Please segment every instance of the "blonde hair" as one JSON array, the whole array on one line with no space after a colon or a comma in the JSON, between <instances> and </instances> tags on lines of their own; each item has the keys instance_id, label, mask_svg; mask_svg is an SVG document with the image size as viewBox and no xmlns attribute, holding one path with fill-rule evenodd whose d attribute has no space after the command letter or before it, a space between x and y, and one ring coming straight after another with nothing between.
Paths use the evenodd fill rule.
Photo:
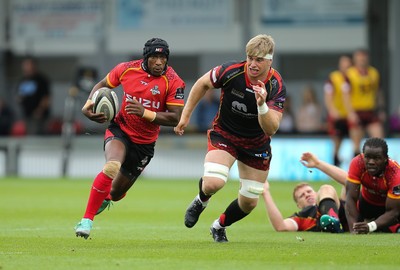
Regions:
<instances>
[{"instance_id":1,"label":"blonde hair","mask_svg":"<svg viewBox=\"0 0 400 270\"><path fill-rule=\"evenodd\" d=\"M303 182L298 184L297 184L294 189L293 192L293 198L296 203L297 203L297 200L296 193L299 189L307 186L311 187L311 185L307 183Z\"/></svg>"},{"instance_id":2,"label":"blonde hair","mask_svg":"<svg viewBox=\"0 0 400 270\"><path fill-rule=\"evenodd\" d=\"M264 58L267 54L271 54L272 55L274 51L275 43L273 39L270 35L262 34L256 36L249 40L246 46L246 53L248 56L259 57Z\"/></svg>"}]
</instances>

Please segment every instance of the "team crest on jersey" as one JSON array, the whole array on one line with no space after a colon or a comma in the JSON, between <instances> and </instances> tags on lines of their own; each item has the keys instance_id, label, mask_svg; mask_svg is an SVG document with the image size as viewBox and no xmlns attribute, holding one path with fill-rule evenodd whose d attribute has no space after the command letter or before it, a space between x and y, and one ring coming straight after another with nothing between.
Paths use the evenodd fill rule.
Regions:
<instances>
[{"instance_id":1,"label":"team crest on jersey","mask_svg":"<svg viewBox=\"0 0 400 270\"><path fill-rule=\"evenodd\" d=\"M276 88L277 86L277 80L276 79L272 79L271 82L272 88Z\"/></svg>"},{"instance_id":2,"label":"team crest on jersey","mask_svg":"<svg viewBox=\"0 0 400 270\"><path fill-rule=\"evenodd\" d=\"M160 91L157 84L156 86L155 86L150 90L152 94L153 95L160 94Z\"/></svg>"}]
</instances>

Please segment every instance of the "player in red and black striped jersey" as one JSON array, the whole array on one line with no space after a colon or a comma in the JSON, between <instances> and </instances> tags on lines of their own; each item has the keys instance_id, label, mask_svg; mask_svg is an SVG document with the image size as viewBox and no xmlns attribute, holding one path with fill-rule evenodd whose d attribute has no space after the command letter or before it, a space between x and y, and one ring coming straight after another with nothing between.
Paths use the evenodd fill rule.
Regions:
<instances>
[{"instance_id":1,"label":"player in red and black striped jersey","mask_svg":"<svg viewBox=\"0 0 400 270\"><path fill-rule=\"evenodd\" d=\"M88 238L93 222L94 216L102 211L109 205L111 200L116 201L122 199L144 169L148 165L154 154L154 147L160 131L160 125L167 126L175 126L178 122L183 109L185 83L168 64L169 54L169 47L167 42L159 38L152 38L145 43L143 50L143 59L128 62L120 63L109 72L106 77L94 86L85 105L82 110L83 114L91 120L100 123L104 123L106 119L104 114L93 114L93 103L90 99L94 92L101 87L114 88L121 85L124 92L120 109L115 118L109 125L105 133L104 146L106 161L102 171L95 178L92 187L84 216L75 228L77 236Z\"/></svg>"},{"instance_id":2,"label":"player in red and black striped jersey","mask_svg":"<svg viewBox=\"0 0 400 270\"><path fill-rule=\"evenodd\" d=\"M346 185L346 214L351 232L361 234L377 231L390 232L397 232L400 227L400 166L396 161L392 160L388 157L388 147L386 141L380 138L370 138L364 143L361 154L352 159L349 169Z\"/></svg>"},{"instance_id":3,"label":"player in red and black striped jersey","mask_svg":"<svg viewBox=\"0 0 400 270\"><path fill-rule=\"evenodd\" d=\"M282 116L283 106L286 95L286 87L280 74L271 67L275 43L270 35L258 35L250 40L246 46L247 60L242 62L230 62L217 66L198 79L191 90L179 123L174 129L177 134L182 135L196 106L207 91L221 90L219 109L214 119L212 127L208 132L208 151L205 158L204 173L199 183L199 193L190 205L185 214L185 225L190 228L196 224L201 213L208 203L210 198L225 185L231 166L237 161L241 186L238 198L233 201L219 218L211 225L211 232L216 242L227 242L225 228L248 215L257 204L259 196L262 192L264 183L268 175L271 156L271 150L270 145L271 137L278 129Z\"/></svg>"}]
</instances>

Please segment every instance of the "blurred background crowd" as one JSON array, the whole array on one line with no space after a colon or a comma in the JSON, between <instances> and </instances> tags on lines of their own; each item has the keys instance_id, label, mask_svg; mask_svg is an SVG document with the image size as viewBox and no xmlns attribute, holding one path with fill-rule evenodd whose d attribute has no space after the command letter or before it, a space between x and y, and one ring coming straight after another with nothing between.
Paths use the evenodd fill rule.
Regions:
<instances>
[{"instance_id":1,"label":"blurred background crowd","mask_svg":"<svg viewBox=\"0 0 400 270\"><path fill-rule=\"evenodd\" d=\"M400 9L400 4L393 0L306 0L302 1L276 0L235 1L223 0L216 1L200 0L179 1L175 0L151 0L147 1L125 0L108 1L102 0L89 0L85 1L67 0L50 1L42 0L6 0L0 2L0 117L0 136L59 135L67 126L77 134L100 132L102 128L84 119L80 110L94 82L104 77L109 68L119 61L141 58L143 42L156 35L169 41L171 51L170 63L187 83L187 93L196 78L220 62L245 59L242 49L247 38L260 33L271 34L275 39L277 46L273 65L281 72L287 83L288 93L284 118L279 133L287 135L328 135L328 113L324 101L324 86L330 72L337 69L337 62L341 54L350 54L361 47L370 53L370 64L380 72L383 102L378 109L385 113L383 124L387 136L396 136L400 131L400 95L397 90L400 54L396 49L400 41L399 32L400 19L395 16ZM197 111L190 128L194 132L204 132L210 125L218 106L218 94L206 98ZM162 132L171 132L168 128Z\"/></svg>"}]
</instances>

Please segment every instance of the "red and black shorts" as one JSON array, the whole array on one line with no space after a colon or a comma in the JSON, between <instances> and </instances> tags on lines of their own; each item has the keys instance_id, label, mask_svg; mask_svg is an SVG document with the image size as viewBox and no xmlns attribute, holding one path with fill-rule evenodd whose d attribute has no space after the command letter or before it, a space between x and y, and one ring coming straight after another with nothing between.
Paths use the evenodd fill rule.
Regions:
<instances>
[{"instance_id":1,"label":"red and black shorts","mask_svg":"<svg viewBox=\"0 0 400 270\"><path fill-rule=\"evenodd\" d=\"M245 164L250 167L260 170L264 170L265 171L269 170L270 164L272 157L271 149L270 144L270 138L265 143L257 145L255 144L255 140L247 138L240 138L225 132L218 132L214 130L208 130L208 152L216 149L223 150L229 153L239 161Z\"/></svg>"},{"instance_id":2,"label":"red and black shorts","mask_svg":"<svg viewBox=\"0 0 400 270\"><path fill-rule=\"evenodd\" d=\"M349 123L349 127L351 128L358 125L364 128L371 124L375 123L379 123L380 121L375 111L356 111L356 113L359 119L359 123L358 124L354 123Z\"/></svg>"},{"instance_id":3,"label":"red and black shorts","mask_svg":"<svg viewBox=\"0 0 400 270\"><path fill-rule=\"evenodd\" d=\"M349 135L349 131L348 122L346 118L335 119L329 118L328 119L328 131L329 135L344 138L342 137L346 137Z\"/></svg>"},{"instance_id":4,"label":"red and black shorts","mask_svg":"<svg viewBox=\"0 0 400 270\"><path fill-rule=\"evenodd\" d=\"M370 220L374 220L385 213L386 212L386 208L384 205L382 206L375 205L370 203L366 201L362 195L360 195L357 205L359 212L359 213L358 221ZM397 232L398 228L400 228L400 224L396 224L394 225L389 227L381 228L378 230L381 232Z\"/></svg>"},{"instance_id":5,"label":"red and black shorts","mask_svg":"<svg viewBox=\"0 0 400 270\"><path fill-rule=\"evenodd\" d=\"M125 146L125 159L121 166L120 171L122 174L133 181L137 179L144 169L150 162L154 155L154 151L155 143L147 144L138 144L131 141L126 133L123 132L117 124L111 123L105 133L104 146L111 140L118 140L122 142Z\"/></svg>"}]
</instances>

